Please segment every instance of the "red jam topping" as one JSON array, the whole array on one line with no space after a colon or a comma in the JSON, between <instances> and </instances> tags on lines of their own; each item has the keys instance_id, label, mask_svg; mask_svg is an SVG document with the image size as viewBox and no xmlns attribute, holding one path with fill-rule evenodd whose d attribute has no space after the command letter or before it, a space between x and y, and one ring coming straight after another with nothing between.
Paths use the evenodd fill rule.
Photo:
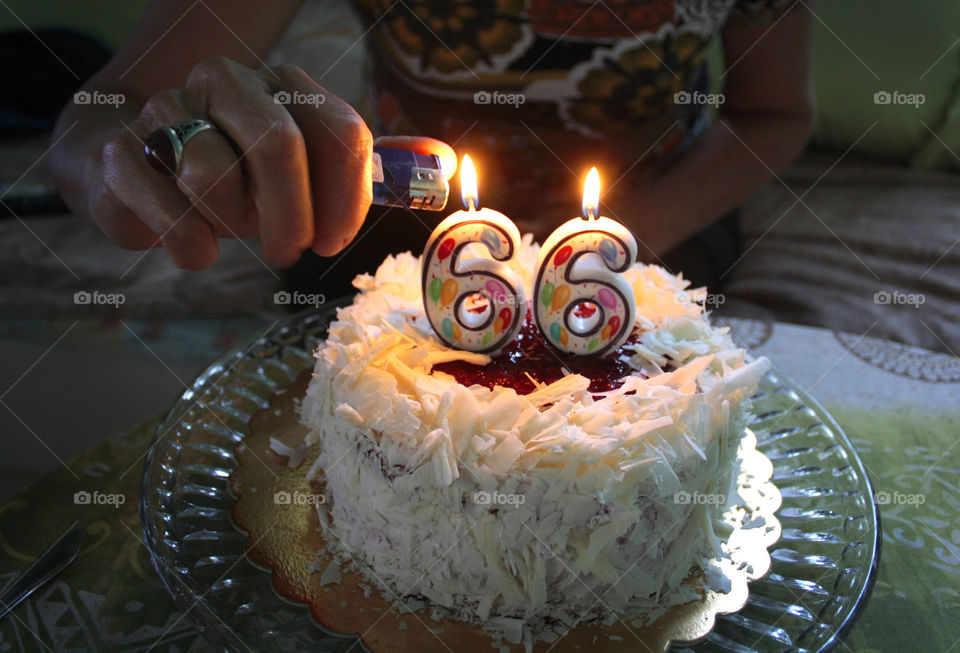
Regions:
<instances>
[{"instance_id":1,"label":"red jam topping","mask_svg":"<svg viewBox=\"0 0 960 653\"><path fill-rule=\"evenodd\" d=\"M542 384L549 384L563 378L565 369L590 379L589 391L595 393L609 391L620 387L625 377L638 372L632 368L626 360L631 353L623 348L602 357L577 357L558 351L549 345L536 325L532 313L528 311L518 336L486 365L476 365L463 361L453 361L436 364L432 369L452 375L460 384L467 386L478 384L492 389L496 385L512 388L521 395L533 392L537 388L530 377ZM636 336L632 334L624 346L636 342Z\"/></svg>"}]
</instances>

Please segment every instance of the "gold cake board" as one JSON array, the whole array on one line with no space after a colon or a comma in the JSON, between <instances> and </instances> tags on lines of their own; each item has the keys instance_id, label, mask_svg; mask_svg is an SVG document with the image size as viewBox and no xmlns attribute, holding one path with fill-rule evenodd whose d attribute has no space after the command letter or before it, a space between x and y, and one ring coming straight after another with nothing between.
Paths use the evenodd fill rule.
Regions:
<instances>
[{"instance_id":1,"label":"gold cake board","mask_svg":"<svg viewBox=\"0 0 960 653\"><path fill-rule=\"evenodd\" d=\"M493 651L490 636L479 626L451 619L432 620L428 608L406 613L399 596L389 596L385 584L364 580L359 573L339 563L340 579L323 572L333 560L319 525L315 505L294 498L322 495L323 487L306 481L306 471L317 457L316 446L296 470L287 466L287 457L277 455L269 446L271 436L294 448L302 443L307 431L299 422L298 403L304 395L311 373L305 372L292 384L275 392L268 407L252 417L249 434L236 448L237 467L229 481L237 499L232 513L235 524L248 535L246 546L248 559L271 573L271 585L282 597L306 605L320 627L337 634L357 634L373 653L444 651ZM750 511L741 514L728 539L732 557L723 561L723 571L732 586L728 594L705 588L702 573L692 574L686 582L694 584L702 598L669 608L652 623L639 627L631 624L643 615L625 618L609 626L587 624L574 628L555 642L536 642L535 653L574 651L665 652L672 642L690 643L702 640L712 630L716 615L737 612L748 601L748 582L765 576L770 566L768 550L780 537L780 526L774 515L780 504L780 494L770 481L772 464L755 446L755 437L748 430L742 446L744 462L737 489ZM512 653L522 653L523 645L499 641ZM759 525L745 529L743 521Z\"/></svg>"}]
</instances>

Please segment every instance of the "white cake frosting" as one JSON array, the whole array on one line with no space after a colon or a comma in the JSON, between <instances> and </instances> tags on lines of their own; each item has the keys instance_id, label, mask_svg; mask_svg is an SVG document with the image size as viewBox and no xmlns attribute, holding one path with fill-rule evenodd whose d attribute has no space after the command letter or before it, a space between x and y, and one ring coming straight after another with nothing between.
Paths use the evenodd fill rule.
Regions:
<instances>
[{"instance_id":1,"label":"white cake frosting","mask_svg":"<svg viewBox=\"0 0 960 653\"><path fill-rule=\"evenodd\" d=\"M361 275L353 282L359 291L352 305L341 309L317 352L315 373L301 406L301 421L310 429L307 442L319 444L321 453L308 473L325 481L326 503L317 509L332 548L356 565L390 599L414 597L442 614L483 624L513 642L547 638L584 620L634 619L690 597L677 590L693 569L721 551L713 528L720 495L731 495L738 465L736 451L748 413L749 399L769 365L766 359L750 360L723 328L712 326L701 304L706 290L687 290L688 282L654 265L636 265L624 274L636 294L636 341L624 350L635 370L617 390L588 392L589 380L573 373L523 396L505 387L464 386L432 366L452 359L487 364L489 356L446 348L432 333L421 303L418 258L406 253L387 258L373 276ZM527 235L512 263L530 292L538 246Z\"/></svg>"}]
</instances>

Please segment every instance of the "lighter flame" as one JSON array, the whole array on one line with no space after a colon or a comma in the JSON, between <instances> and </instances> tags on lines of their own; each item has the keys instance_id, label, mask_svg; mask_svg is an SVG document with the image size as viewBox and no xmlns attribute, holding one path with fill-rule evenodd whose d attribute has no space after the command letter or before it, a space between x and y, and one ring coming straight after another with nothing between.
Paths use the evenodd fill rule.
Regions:
<instances>
[{"instance_id":1,"label":"lighter flame","mask_svg":"<svg viewBox=\"0 0 960 653\"><path fill-rule=\"evenodd\" d=\"M467 208L473 210L477 208L478 202L477 177L475 168L470 156L465 154L460 167L460 181L462 201Z\"/></svg>"},{"instance_id":2,"label":"lighter flame","mask_svg":"<svg viewBox=\"0 0 960 653\"><path fill-rule=\"evenodd\" d=\"M582 204L582 210L583 216L587 219L594 219L598 216L600 181L598 172L595 166L589 172L585 181L584 186Z\"/></svg>"}]
</instances>

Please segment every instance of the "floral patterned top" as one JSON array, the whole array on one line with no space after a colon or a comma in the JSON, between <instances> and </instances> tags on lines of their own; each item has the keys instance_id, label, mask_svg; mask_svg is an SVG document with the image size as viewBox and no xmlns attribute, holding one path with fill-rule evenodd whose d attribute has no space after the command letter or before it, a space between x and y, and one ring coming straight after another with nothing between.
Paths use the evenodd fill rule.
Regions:
<instances>
[{"instance_id":1,"label":"floral patterned top","mask_svg":"<svg viewBox=\"0 0 960 653\"><path fill-rule=\"evenodd\" d=\"M787 5L787 0L355 0L369 26L368 41L373 51L371 97L380 130L385 133L418 133L440 138L477 156L483 166L481 193L488 196L508 187L512 193L543 193L560 179L569 193L568 170L580 176L582 167L598 163L623 172L643 158L643 163L661 161L692 140L707 120L708 80L703 57L710 41L730 19L768 19Z\"/></svg>"}]
</instances>

